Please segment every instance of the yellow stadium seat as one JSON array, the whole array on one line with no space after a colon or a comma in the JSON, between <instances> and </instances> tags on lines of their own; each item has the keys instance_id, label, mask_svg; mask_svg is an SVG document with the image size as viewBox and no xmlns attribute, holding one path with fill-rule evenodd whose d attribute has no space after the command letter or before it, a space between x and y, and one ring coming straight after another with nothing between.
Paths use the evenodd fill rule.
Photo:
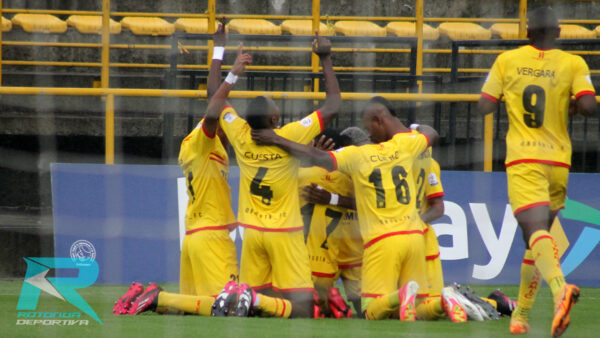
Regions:
<instances>
[{"instance_id":1,"label":"yellow stadium seat","mask_svg":"<svg viewBox=\"0 0 600 338\"><path fill-rule=\"evenodd\" d=\"M568 24L559 25L561 29L560 36L561 39L591 39L596 38L596 33L584 27L579 25Z\"/></svg>"},{"instance_id":2,"label":"yellow stadium seat","mask_svg":"<svg viewBox=\"0 0 600 338\"><path fill-rule=\"evenodd\" d=\"M175 30L175 26L172 24L161 18L155 17L124 17L121 21L122 27L130 30L133 34L138 35L167 36L173 34Z\"/></svg>"},{"instance_id":3,"label":"yellow stadium seat","mask_svg":"<svg viewBox=\"0 0 600 338\"><path fill-rule=\"evenodd\" d=\"M348 36L372 36L379 37L387 35L386 28L381 27L374 23L366 21L337 21L334 26L336 33L342 34Z\"/></svg>"},{"instance_id":4,"label":"yellow stadium seat","mask_svg":"<svg viewBox=\"0 0 600 338\"><path fill-rule=\"evenodd\" d=\"M80 33L87 34L102 34L102 16L76 15L71 15L67 20L68 25L76 28ZM121 31L121 24L111 19L110 18L109 28L111 34L119 34Z\"/></svg>"},{"instance_id":5,"label":"yellow stadium seat","mask_svg":"<svg viewBox=\"0 0 600 338\"><path fill-rule=\"evenodd\" d=\"M16 14L11 20L13 25L17 25L22 27L24 31L31 33L64 33L67 29L67 23L52 15L46 14Z\"/></svg>"},{"instance_id":6,"label":"yellow stadium seat","mask_svg":"<svg viewBox=\"0 0 600 338\"><path fill-rule=\"evenodd\" d=\"M182 31L187 33L196 34L204 34L209 33L208 28L208 19L204 18L180 18L174 22L176 31ZM217 30L220 22L216 20L215 25L215 31ZM227 32L228 30L227 24L225 28Z\"/></svg>"},{"instance_id":7,"label":"yellow stadium seat","mask_svg":"<svg viewBox=\"0 0 600 338\"><path fill-rule=\"evenodd\" d=\"M9 20L3 17L1 18L2 32L7 32L11 30L12 28L12 22Z\"/></svg>"},{"instance_id":8,"label":"yellow stadium seat","mask_svg":"<svg viewBox=\"0 0 600 338\"><path fill-rule=\"evenodd\" d=\"M283 32L288 33L292 35L314 35L314 32L312 28L312 20L286 20L281 23L281 28ZM333 27L329 27L321 22L319 24L319 35L333 35L334 31Z\"/></svg>"},{"instance_id":9,"label":"yellow stadium seat","mask_svg":"<svg viewBox=\"0 0 600 338\"><path fill-rule=\"evenodd\" d=\"M266 35L281 35L281 27L276 25L269 21L261 19L234 19L229 22L228 27L231 32L236 32L240 34L248 34L253 35L257 34Z\"/></svg>"},{"instance_id":10,"label":"yellow stadium seat","mask_svg":"<svg viewBox=\"0 0 600 338\"><path fill-rule=\"evenodd\" d=\"M490 27L492 34L498 36L502 39L518 39L519 28L519 24L505 23L496 23Z\"/></svg>"},{"instance_id":11,"label":"yellow stadium seat","mask_svg":"<svg viewBox=\"0 0 600 338\"><path fill-rule=\"evenodd\" d=\"M390 22L386 27L387 33L395 35L401 37L416 37L416 30L414 22ZM423 38L427 40L435 40L439 38L439 33L438 29L434 28L427 24L423 24Z\"/></svg>"},{"instance_id":12,"label":"yellow stadium seat","mask_svg":"<svg viewBox=\"0 0 600 338\"><path fill-rule=\"evenodd\" d=\"M482 27L482 26L473 23L457 22L446 22L439 25L438 29L440 33L447 36L452 40L489 40L491 37L491 31Z\"/></svg>"}]
</instances>

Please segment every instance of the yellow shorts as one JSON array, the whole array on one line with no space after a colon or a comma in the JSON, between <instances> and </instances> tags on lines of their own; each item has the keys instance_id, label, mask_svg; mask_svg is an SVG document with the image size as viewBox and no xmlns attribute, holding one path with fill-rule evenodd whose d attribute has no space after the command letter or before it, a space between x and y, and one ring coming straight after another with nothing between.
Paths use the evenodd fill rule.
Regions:
<instances>
[{"instance_id":1,"label":"yellow shorts","mask_svg":"<svg viewBox=\"0 0 600 338\"><path fill-rule=\"evenodd\" d=\"M444 285L443 275L439 247L439 243L433 227L431 225L427 225L424 236L425 242L426 263L427 275L427 285L423 285L420 290L420 292L426 293L430 296L436 296L440 295Z\"/></svg>"},{"instance_id":2,"label":"yellow shorts","mask_svg":"<svg viewBox=\"0 0 600 338\"><path fill-rule=\"evenodd\" d=\"M364 250L364 254L362 272L362 286L361 301L362 311L365 311L369 303L373 299L396 291L409 281L416 281L422 289L426 285L425 244L423 234L411 234L397 235L384 238L376 242ZM420 288L418 297L423 296L426 292L422 292Z\"/></svg>"},{"instance_id":3,"label":"yellow shorts","mask_svg":"<svg viewBox=\"0 0 600 338\"><path fill-rule=\"evenodd\" d=\"M217 296L225 284L233 278L237 278L238 272L238 267L236 255L236 248L234 243L230 238L227 230L203 230L185 236L183 240L180 264L180 293L189 295L206 296Z\"/></svg>"},{"instance_id":4,"label":"yellow shorts","mask_svg":"<svg viewBox=\"0 0 600 338\"><path fill-rule=\"evenodd\" d=\"M245 228L241 257L240 278L241 282L249 284L255 290L270 288L278 292L314 291L307 249L304 240L303 231L283 232L271 232Z\"/></svg>"},{"instance_id":5,"label":"yellow shorts","mask_svg":"<svg viewBox=\"0 0 600 338\"><path fill-rule=\"evenodd\" d=\"M509 200L514 214L532 207L543 205L549 205L550 210L555 211L564 208L568 178L569 168L558 166L539 163L520 163L506 168Z\"/></svg>"}]
</instances>

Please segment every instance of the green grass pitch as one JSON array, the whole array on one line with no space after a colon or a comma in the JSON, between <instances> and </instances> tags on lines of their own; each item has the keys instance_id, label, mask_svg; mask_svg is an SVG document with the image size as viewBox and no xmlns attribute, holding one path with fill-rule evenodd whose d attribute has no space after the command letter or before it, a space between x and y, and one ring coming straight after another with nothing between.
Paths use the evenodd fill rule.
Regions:
<instances>
[{"instance_id":1,"label":"green grass pitch","mask_svg":"<svg viewBox=\"0 0 600 338\"><path fill-rule=\"evenodd\" d=\"M94 286L79 290L84 299L89 303L103 321L102 326L83 313L82 319L89 319L89 326L52 327L48 326L16 326L17 314L16 307L23 280L0 281L0 337L77 337L81 338L100 337L186 337L190 336L267 337L277 337L288 336L292 337L371 336L376 337L385 336L436 337L508 337L508 317L497 321L473 322L454 324L447 320L428 322L402 323L396 320L370 321L355 319L338 320L334 319L300 319L290 320L270 318L212 318L193 316L159 315L152 313L143 314L138 316L114 316L111 312L114 301L123 294L127 286ZM600 333L600 288L582 288L582 296L572 313L572 323L564 337L598 337ZM543 287L538 296L532 315L530 337L548 337L552 315L552 299L548 287ZM38 306L37 311L66 312L79 312L75 307L54 297L42 293ZM496 288L491 286L475 286L474 289L481 295L486 295ZM517 294L517 286L502 286L501 289L508 295L514 298ZM167 290L177 291L176 285L166 285Z\"/></svg>"}]
</instances>

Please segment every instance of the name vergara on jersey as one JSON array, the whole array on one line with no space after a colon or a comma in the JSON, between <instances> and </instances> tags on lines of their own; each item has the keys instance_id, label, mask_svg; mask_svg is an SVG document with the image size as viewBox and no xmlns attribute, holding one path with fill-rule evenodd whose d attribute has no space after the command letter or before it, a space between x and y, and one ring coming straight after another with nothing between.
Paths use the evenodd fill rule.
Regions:
<instances>
[{"instance_id":1,"label":"name vergara on jersey","mask_svg":"<svg viewBox=\"0 0 600 338\"><path fill-rule=\"evenodd\" d=\"M526 76L541 77L545 77L554 79L555 77L555 71L552 70L536 69L529 67L518 67L517 70L518 75Z\"/></svg>"}]
</instances>

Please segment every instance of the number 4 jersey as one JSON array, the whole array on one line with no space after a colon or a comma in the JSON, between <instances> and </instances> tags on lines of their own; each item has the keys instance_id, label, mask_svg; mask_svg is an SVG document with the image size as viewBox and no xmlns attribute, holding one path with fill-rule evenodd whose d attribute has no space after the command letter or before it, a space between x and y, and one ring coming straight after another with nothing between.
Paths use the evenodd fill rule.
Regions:
<instances>
[{"instance_id":1,"label":"number 4 jersey","mask_svg":"<svg viewBox=\"0 0 600 338\"><path fill-rule=\"evenodd\" d=\"M298 177L299 161L278 147L274 146L260 146L254 143L251 137L251 128L244 119L240 118L232 107L228 106L221 112L220 124L227 136L235 151L240 170L238 221L241 226L267 231L295 231L303 229L298 194ZM274 131L279 135L298 143L307 144L322 131L323 126L320 111L316 111L301 120L287 124L281 128Z\"/></svg>"},{"instance_id":2,"label":"number 4 jersey","mask_svg":"<svg viewBox=\"0 0 600 338\"><path fill-rule=\"evenodd\" d=\"M596 94L590 79L588 66L582 58L557 49L541 50L529 45L500 54L495 62L482 89L482 96L496 102L504 94L509 120L509 128L506 138L507 147L506 166L526 162L536 162L569 167L571 162L571 143L567 132L568 110L571 94L578 98L583 95Z\"/></svg>"},{"instance_id":3,"label":"number 4 jersey","mask_svg":"<svg viewBox=\"0 0 600 338\"><path fill-rule=\"evenodd\" d=\"M423 223L420 219L416 207L417 193L412 171L414 162L419 155L430 145L426 135L414 131L397 134L389 141L378 144L372 144L360 146L351 146L338 149L330 153L334 159L338 170L352 176L358 216L364 248L385 237L399 234L422 233L423 229Z\"/></svg>"}]
</instances>

